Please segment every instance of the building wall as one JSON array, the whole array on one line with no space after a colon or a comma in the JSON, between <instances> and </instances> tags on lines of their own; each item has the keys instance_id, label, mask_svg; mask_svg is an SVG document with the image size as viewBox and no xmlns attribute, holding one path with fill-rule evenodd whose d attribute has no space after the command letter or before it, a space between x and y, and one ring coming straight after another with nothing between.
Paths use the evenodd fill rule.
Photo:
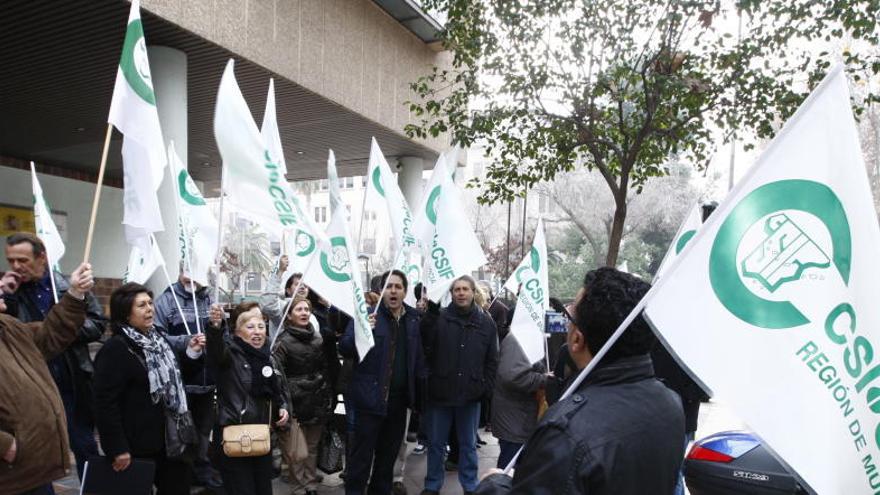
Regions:
<instances>
[{"instance_id":1,"label":"building wall","mask_svg":"<svg viewBox=\"0 0 880 495\"><path fill-rule=\"evenodd\" d=\"M399 133L413 118L403 103L414 97L408 85L428 73L433 65L447 65L450 59L450 54L435 51L369 0L142 0L143 8L232 51L308 89ZM439 152L446 144L445 135L424 142Z\"/></svg>"},{"instance_id":2,"label":"building wall","mask_svg":"<svg viewBox=\"0 0 880 495\"><path fill-rule=\"evenodd\" d=\"M67 230L66 253L60 264L62 272L69 274L82 260L95 186L93 182L37 173L46 199L53 212L66 212L66 226ZM116 187L103 186L92 248L91 260L96 278L122 278L128 259L128 247L125 241L122 225L122 210L123 190ZM5 205L33 208L30 171L3 166L0 158L0 184L5 184L0 202ZM4 256L0 263L0 270L8 270L8 265ZM5 246L5 238L0 238Z\"/></svg>"}]
</instances>

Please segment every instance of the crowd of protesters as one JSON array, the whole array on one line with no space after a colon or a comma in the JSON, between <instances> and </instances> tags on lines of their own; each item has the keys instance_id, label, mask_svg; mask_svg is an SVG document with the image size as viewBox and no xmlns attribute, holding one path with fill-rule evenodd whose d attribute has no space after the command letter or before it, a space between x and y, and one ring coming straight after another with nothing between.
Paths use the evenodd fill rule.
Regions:
<instances>
[{"instance_id":1,"label":"crowd of protesters","mask_svg":"<svg viewBox=\"0 0 880 495\"><path fill-rule=\"evenodd\" d=\"M35 236L21 232L7 238L5 248L9 269L0 279L0 495L53 494L52 481L65 475L72 451L80 478L86 461L101 454L116 472L126 471L138 459L155 465L153 483L158 494L188 494L193 483L234 495L272 494L272 481L287 464L283 477L294 495L315 495L321 480L317 459L329 433L339 433L344 440L346 494L406 494L403 477L409 442L419 441L412 454L428 453L422 495L439 494L449 469L455 468L463 493L574 493L665 494L682 493L680 469L687 441L692 440L701 393L658 347L645 321L638 317L591 375L562 401L559 393L588 364L650 286L640 279L610 268L588 271L574 302L562 310L569 321L566 340L552 373L547 362L530 363L509 330L512 311L469 276L452 281L445 307L428 300L420 283L412 292L406 274L393 269L375 280L367 297L375 347L359 356L353 320L304 285L300 273L281 280L289 265L283 256L269 279L269 291L257 300L224 309L181 268L179 279L156 298L146 286L126 282L109 296L109 320L91 292L94 282L90 266L82 263L68 278L49 268L43 243ZM480 477L477 454L480 425L499 439L498 468ZM340 397L346 420L333 421ZM664 384L655 375L651 356L661 374L673 377ZM513 462L512 476L501 470ZM416 304L405 302L414 292Z\"/></svg>"}]
</instances>

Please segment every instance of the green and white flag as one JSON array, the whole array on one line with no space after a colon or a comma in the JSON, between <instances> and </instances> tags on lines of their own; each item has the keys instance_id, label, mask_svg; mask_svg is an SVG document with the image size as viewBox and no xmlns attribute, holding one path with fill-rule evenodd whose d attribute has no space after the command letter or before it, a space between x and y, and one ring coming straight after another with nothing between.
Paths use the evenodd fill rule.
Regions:
<instances>
[{"instance_id":1,"label":"green and white flag","mask_svg":"<svg viewBox=\"0 0 880 495\"><path fill-rule=\"evenodd\" d=\"M218 223L198 188L188 173L176 152L172 141L168 149L168 155L177 195L177 210L180 229L179 236L179 245L182 261L192 279L204 286L210 285L209 272L214 265L218 249Z\"/></svg>"},{"instance_id":2,"label":"green and white flag","mask_svg":"<svg viewBox=\"0 0 880 495\"><path fill-rule=\"evenodd\" d=\"M138 245L134 245L131 247L129 260L123 278L123 283L132 282L142 284L146 284L152 275L160 266L164 265L164 259L155 240L154 236L150 235L147 239L149 247L147 251L142 251Z\"/></svg>"},{"instance_id":3,"label":"green and white flag","mask_svg":"<svg viewBox=\"0 0 880 495\"><path fill-rule=\"evenodd\" d=\"M49 264L54 270L58 271L58 265L65 252L65 246L56 225L51 216L51 210L46 202L37 176L35 170L33 161L31 162L32 182L32 187L34 202L34 214L36 234L41 239L45 246Z\"/></svg>"},{"instance_id":4,"label":"green and white flag","mask_svg":"<svg viewBox=\"0 0 880 495\"><path fill-rule=\"evenodd\" d=\"M415 304L414 290L416 285L422 282L422 261L418 244L413 231L413 217L408 204L375 138L372 138L368 169L366 193L366 203L373 205L382 205L387 213L388 220L391 225L397 247L393 269L399 269L407 275L409 289L406 300L410 304Z\"/></svg>"},{"instance_id":5,"label":"green and white flag","mask_svg":"<svg viewBox=\"0 0 880 495\"><path fill-rule=\"evenodd\" d=\"M352 317L354 322L355 342L361 361L374 344L373 335L368 318L368 308L361 283L361 277L356 253L348 225L346 209L337 205L332 210L332 215L326 233L330 243L321 243L315 259L304 273L303 282L342 311ZM328 160L328 181L330 182L331 202L339 201L337 179L334 153L330 150Z\"/></svg>"},{"instance_id":6,"label":"green and white flag","mask_svg":"<svg viewBox=\"0 0 880 495\"><path fill-rule=\"evenodd\" d=\"M545 357L545 316L549 297L546 244L544 232L543 219L539 219L532 247L528 256L523 260L510 278L515 284L514 290L520 288L517 298L517 303L511 323L510 332L514 336L530 363L536 363Z\"/></svg>"},{"instance_id":7,"label":"green and white flag","mask_svg":"<svg viewBox=\"0 0 880 495\"><path fill-rule=\"evenodd\" d=\"M122 149L124 185L124 212L123 221L126 238L129 244L139 244L142 250L149 249L148 235L164 229L156 191L160 186L166 164L166 152L158 116L142 23L139 12L139 0L132 0L121 58L118 67L108 121L124 134Z\"/></svg>"},{"instance_id":8,"label":"green and white flag","mask_svg":"<svg viewBox=\"0 0 880 495\"><path fill-rule=\"evenodd\" d=\"M549 286L549 269L543 219L540 218L537 226L532 245L526 257L519 263L517 267L505 283L503 287L513 294L516 294L521 285L527 282L526 270L531 269L536 275L541 286L546 294ZM545 297L543 303L544 310L549 309L549 298Z\"/></svg>"},{"instance_id":9,"label":"green and white flag","mask_svg":"<svg viewBox=\"0 0 880 495\"><path fill-rule=\"evenodd\" d=\"M461 276L469 274L487 262L485 255L463 207L464 203L447 166L448 156L441 155L436 164L414 223L415 235L421 244L426 264L423 275L425 287L431 300L438 301L447 292L453 280Z\"/></svg>"},{"instance_id":10,"label":"green and white flag","mask_svg":"<svg viewBox=\"0 0 880 495\"><path fill-rule=\"evenodd\" d=\"M288 254L289 260L288 271L282 275L282 280L286 280L292 273L302 273L307 267L312 257L316 252L316 244L318 240L314 234L323 232L315 223L312 216L306 214L304 206L296 195L292 194L290 198L294 210L302 224L284 228L284 232L281 236L281 242L286 243L285 250ZM277 163L279 172L286 177L287 169L276 114L274 79L270 79L270 82L261 130L266 149L273 163Z\"/></svg>"},{"instance_id":11,"label":"green and white flag","mask_svg":"<svg viewBox=\"0 0 880 495\"><path fill-rule=\"evenodd\" d=\"M698 202L691 208L677 232L654 277L654 283L658 280L675 259L681 254L688 243L696 234L702 225L702 205Z\"/></svg>"},{"instance_id":12,"label":"green and white flag","mask_svg":"<svg viewBox=\"0 0 880 495\"><path fill-rule=\"evenodd\" d=\"M284 174L284 168L279 162L279 157L273 156L264 137L257 127L234 76L234 61L230 59L223 74L218 92L214 123L215 138L223 161L224 184L226 199L240 211L256 217L263 223L275 227L271 231L280 237L282 229L301 232L308 240L298 256L307 257L317 248L323 234L311 229L309 219L298 206L294 193Z\"/></svg>"},{"instance_id":13,"label":"green and white flag","mask_svg":"<svg viewBox=\"0 0 880 495\"><path fill-rule=\"evenodd\" d=\"M844 72L841 67L832 70L787 123L751 169L696 234L686 251L675 261L646 298L646 316L677 357L727 405L818 494L875 494L880 484L880 347L880 307L877 303L880 285L878 251L880 231L850 103L850 96Z\"/></svg>"}]
</instances>

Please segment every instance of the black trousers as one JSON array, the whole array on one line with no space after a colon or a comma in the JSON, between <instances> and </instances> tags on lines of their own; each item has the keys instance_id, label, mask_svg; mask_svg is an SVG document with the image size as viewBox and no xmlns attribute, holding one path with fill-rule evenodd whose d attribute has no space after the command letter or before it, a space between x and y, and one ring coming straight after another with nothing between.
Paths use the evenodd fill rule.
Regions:
<instances>
[{"instance_id":1,"label":"black trousers","mask_svg":"<svg viewBox=\"0 0 880 495\"><path fill-rule=\"evenodd\" d=\"M201 394L187 393L188 406L191 412L198 436L198 445L196 446L195 457L193 464L195 479L205 482L212 477L211 465L209 457L210 439L210 435L215 423L214 393L209 393Z\"/></svg>"},{"instance_id":2,"label":"black trousers","mask_svg":"<svg viewBox=\"0 0 880 495\"><path fill-rule=\"evenodd\" d=\"M218 465L224 486L225 493L229 495L272 495L272 454L256 457L247 457L233 458L227 456L221 452L217 455Z\"/></svg>"},{"instance_id":3,"label":"black trousers","mask_svg":"<svg viewBox=\"0 0 880 495\"><path fill-rule=\"evenodd\" d=\"M394 463L406 430L406 417L407 403L406 396L394 395L389 397L386 416L371 414L360 411L355 411L354 441L348 452L346 484L346 495L364 495L368 479L370 484L368 492L371 495L387 495L391 493Z\"/></svg>"},{"instance_id":4,"label":"black trousers","mask_svg":"<svg viewBox=\"0 0 880 495\"><path fill-rule=\"evenodd\" d=\"M154 477L154 486L157 488L156 495L189 495L191 483L191 467L189 463L183 461L171 460L162 455L150 458L156 465L156 469Z\"/></svg>"}]
</instances>

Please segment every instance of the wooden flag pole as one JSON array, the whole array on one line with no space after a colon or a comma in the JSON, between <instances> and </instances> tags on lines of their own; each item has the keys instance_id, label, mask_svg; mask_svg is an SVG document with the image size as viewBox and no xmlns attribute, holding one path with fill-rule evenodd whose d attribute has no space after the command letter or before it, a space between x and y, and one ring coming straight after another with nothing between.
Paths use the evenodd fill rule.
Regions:
<instances>
[{"instance_id":1,"label":"wooden flag pole","mask_svg":"<svg viewBox=\"0 0 880 495\"><path fill-rule=\"evenodd\" d=\"M84 255L84 263L88 263L90 256L98 205L99 205L100 197L109 149L110 140L112 135L113 125L108 123L106 135L104 142L101 160L98 174L96 187L87 234Z\"/></svg>"}]
</instances>

